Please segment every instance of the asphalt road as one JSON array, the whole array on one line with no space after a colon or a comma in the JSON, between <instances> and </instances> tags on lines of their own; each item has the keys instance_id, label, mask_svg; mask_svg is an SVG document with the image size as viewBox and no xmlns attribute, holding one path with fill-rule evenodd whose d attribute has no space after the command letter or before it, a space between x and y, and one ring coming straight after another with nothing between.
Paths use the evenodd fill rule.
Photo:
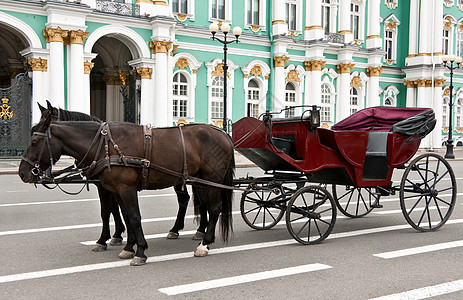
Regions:
<instances>
[{"instance_id":1,"label":"asphalt road","mask_svg":"<svg viewBox=\"0 0 463 300\"><path fill-rule=\"evenodd\" d=\"M448 223L435 232L421 233L410 227L402 215L397 195L382 198L383 207L360 219L345 218L338 212L338 218L332 234L322 244L305 246L293 241L283 222L270 230L258 231L246 226L239 213L240 192L234 195L234 236L227 245L218 240L207 257L195 258L192 253L198 243L190 239L196 227L190 206L185 230L178 240L166 240L165 236L173 223L177 208L176 198L172 189L139 192L144 231L149 245L147 266L131 267L128 261L119 260L117 256L123 247L108 247L107 252L93 253L90 244L98 238L101 230L97 194L94 187L75 196L67 195L57 189L51 190L22 183L17 175L0 175L0 299L142 299L185 299L368 299L392 295L392 299L423 299L435 295L443 299L463 299L463 209L461 200L463 176L463 161L452 161L459 188L457 204ZM246 174L261 175L259 168L238 168L236 178ZM397 180L403 174L403 170L396 170L393 177ZM65 189L77 191L81 186L69 185Z\"/></svg>"}]
</instances>

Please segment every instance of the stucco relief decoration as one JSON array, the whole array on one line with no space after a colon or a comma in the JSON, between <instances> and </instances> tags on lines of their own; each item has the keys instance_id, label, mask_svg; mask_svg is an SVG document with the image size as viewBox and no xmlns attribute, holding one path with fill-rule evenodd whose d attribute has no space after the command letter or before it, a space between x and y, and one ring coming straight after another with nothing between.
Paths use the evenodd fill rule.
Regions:
<instances>
[{"instance_id":1,"label":"stucco relief decoration","mask_svg":"<svg viewBox=\"0 0 463 300\"><path fill-rule=\"evenodd\" d=\"M351 82L350 87L358 87L362 88L363 86L362 81L360 77L361 76L357 76L353 78L352 78Z\"/></svg>"},{"instance_id":2,"label":"stucco relief decoration","mask_svg":"<svg viewBox=\"0 0 463 300\"><path fill-rule=\"evenodd\" d=\"M90 74L92 69L93 69L94 65L94 63L87 61L85 62L84 63L84 74Z\"/></svg>"},{"instance_id":3,"label":"stucco relief decoration","mask_svg":"<svg viewBox=\"0 0 463 300\"><path fill-rule=\"evenodd\" d=\"M327 61L319 60L313 60L309 61L304 61L305 70L308 71L313 71L320 70L325 66L326 62Z\"/></svg>"},{"instance_id":4,"label":"stucco relief decoration","mask_svg":"<svg viewBox=\"0 0 463 300\"><path fill-rule=\"evenodd\" d=\"M189 64L186 58L184 57L180 58L179 58L177 62L175 63L175 67L176 66L182 70L183 70L189 66Z\"/></svg>"},{"instance_id":5,"label":"stucco relief decoration","mask_svg":"<svg viewBox=\"0 0 463 300\"><path fill-rule=\"evenodd\" d=\"M222 76L224 75L224 71L223 68L224 64L222 63L218 63L211 75L211 78L215 76ZM227 72L227 77L230 78L230 74L228 73Z\"/></svg>"},{"instance_id":6,"label":"stucco relief decoration","mask_svg":"<svg viewBox=\"0 0 463 300\"><path fill-rule=\"evenodd\" d=\"M42 58L31 58L27 60L33 72L34 71L41 71L46 72L47 70L47 60Z\"/></svg>"},{"instance_id":7,"label":"stucco relief decoration","mask_svg":"<svg viewBox=\"0 0 463 300\"><path fill-rule=\"evenodd\" d=\"M152 75L153 69L148 67L140 67L138 68L137 69L137 73L140 77L142 79L152 79Z\"/></svg>"},{"instance_id":8,"label":"stucco relief decoration","mask_svg":"<svg viewBox=\"0 0 463 300\"><path fill-rule=\"evenodd\" d=\"M295 81L299 83L300 85L301 79L300 81L299 75L296 70L293 70L289 71L287 76L285 80L285 83L292 82L290 81Z\"/></svg>"},{"instance_id":9,"label":"stucco relief decoration","mask_svg":"<svg viewBox=\"0 0 463 300\"><path fill-rule=\"evenodd\" d=\"M366 68L366 73L368 77L376 76L380 76L382 74L383 70L383 68L381 66L377 67L372 67L370 66Z\"/></svg>"},{"instance_id":10,"label":"stucco relief decoration","mask_svg":"<svg viewBox=\"0 0 463 300\"><path fill-rule=\"evenodd\" d=\"M449 96L450 95L450 91L449 87L446 87L444 90L444 95Z\"/></svg>"},{"instance_id":11,"label":"stucco relief decoration","mask_svg":"<svg viewBox=\"0 0 463 300\"><path fill-rule=\"evenodd\" d=\"M84 40L87 40L88 38L89 33L87 32L85 32L79 29L79 30L76 31L74 30L69 31L69 33L67 39L65 40L65 44L79 44L83 45L84 44Z\"/></svg>"},{"instance_id":12,"label":"stucco relief decoration","mask_svg":"<svg viewBox=\"0 0 463 300\"><path fill-rule=\"evenodd\" d=\"M262 73L262 69L259 65L255 65L251 70L250 72L251 74L252 75L256 77L260 76Z\"/></svg>"},{"instance_id":13,"label":"stucco relief decoration","mask_svg":"<svg viewBox=\"0 0 463 300\"><path fill-rule=\"evenodd\" d=\"M251 25L250 27L253 32L256 33L260 30L261 26L259 25Z\"/></svg>"},{"instance_id":14,"label":"stucco relief decoration","mask_svg":"<svg viewBox=\"0 0 463 300\"><path fill-rule=\"evenodd\" d=\"M387 29L396 30L397 26L397 23L394 21L389 21L391 22L387 22L385 25Z\"/></svg>"},{"instance_id":15,"label":"stucco relief decoration","mask_svg":"<svg viewBox=\"0 0 463 300\"><path fill-rule=\"evenodd\" d=\"M398 0L385 0L385 2L386 6L390 9L394 9L397 8L398 4Z\"/></svg>"},{"instance_id":16,"label":"stucco relief decoration","mask_svg":"<svg viewBox=\"0 0 463 300\"><path fill-rule=\"evenodd\" d=\"M55 28L57 29L51 28L47 28L43 29L43 34L46 38L46 43L55 42L64 42L64 38L65 40L68 36L69 32L68 30L64 30L59 27Z\"/></svg>"},{"instance_id":17,"label":"stucco relief decoration","mask_svg":"<svg viewBox=\"0 0 463 300\"><path fill-rule=\"evenodd\" d=\"M0 119L7 120L7 119L11 119L13 116L13 111L11 110L11 106L9 105L8 104L10 100L8 98L4 97L1 100L2 104L0 107L1 108L0 113Z\"/></svg>"},{"instance_id":18,"label":"stucco relief decoration","mask_svg":"<svg viewBox=\"0 0 463 300\"><path fill-rule=\"evenodd\" d=\"M463 23L461 23L457 25L457 30L459 31L463 31Z\"/></svg>"},{"instance_id":19,"label":"stucco relief decoration","mask_svg":"<svg viewBox=\"0 0 463 300\"><path fill-rule=\"evenodd\" d=\"M451 29L452 27L452 21L450 17L448 15L445 19L446 21L443 27L445 28L443 29Z\"/></svg>"},{"instance_id":20,"label":"stucco relief decoration","mask_svg":"<svg viewBox=\"0 0 463 300\"><path fill-rule=\"evenodd\" d=\"M178 13L176 16L177 18L180 22L184 22L187 18L187 15L182 13Z\"/></svg>"},{"instance_id":21,"label":"stucco relief decoration","mask_svg":"<svg viewBox=\"0 0 463 300\"><path fill-rule=\"evenodd\" d=\"M444 5L449 8L453 6L454 4L454 0L444 0Z\"/></svg>"},{"instance_id":22,"label":"stucco relief decoration","mask_svg":"<svg viewBox=\"0 0 463 300\"><path fill-rule=\"evenodd\" d=\"M288 57L285 55L277 57L276 56L272 57L274 58L274 67L284 67L284 64L289 62L289 57Z\"/></svg>"},{"instance_id":23,"label":"stucco relief decoration","mask_svg":"<svg viewBox=\"0 0 463 300\"><path fill-rule=\"evenodd\" d=\"M300 33L296 31L289 31L287 35L287 36L292 37L297 37Z\"/></svg>"},{"instance_id":24,"label":"stucco relief decoration","mask_svg":"<svg viewBox=\"0 0 463 300\"><path fill-rule=\"evenodd\" d=\"M337 72L342 74L343 73L350 73L352 68L354 68L354 64L350 63L345 63L347 64L340 64L336 66L337 68Z\"/></svg>"},{"instance_id":25,"label":"stucco relief decoration","mask_svg":"<svg viewBox=\"0 0 463 300\"><path fill-rule=\"evenodd\" d=\"M167 53L170 48L171 48L172 44L173 43L165 40L163 41L150 41L149 45L152 51L152 54L161 53Z\"/></svg>"}]
</instances>

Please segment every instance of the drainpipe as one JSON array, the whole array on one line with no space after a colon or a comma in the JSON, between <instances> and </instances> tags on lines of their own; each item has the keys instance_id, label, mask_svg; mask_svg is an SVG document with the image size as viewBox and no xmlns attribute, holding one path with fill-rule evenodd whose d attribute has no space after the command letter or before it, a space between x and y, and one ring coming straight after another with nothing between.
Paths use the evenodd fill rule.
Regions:
<instances>
[{"instance_id":1,"label":"drainpipe","mask_svg":"<svg viewBox=\"0 0 463 300\"><path fill-rule=\"evenodd\" d=\"M432 22L433 26L432 35L431 59L432 63L431 86L432 90L431 97L431 105L434 106L435 96L434 98L435 81L434 83L435 63L434 57L435 49L434 50L435 42L435 7L436 1L433 1L432 10ZM434 152L433 146L435 141L434 140L433 135L431 135L430 142L430 147L429 152Z\"/></svg>"},{"instance_id":2,"label":"drainpipe","mask_svg":"<svg viewBox=\"0 0 463 300\"><path fill-rule=\"evenodd\" d=\"M270 49L270 71L268 81L268 85L266 101L267 101L266 105L266 109L271 111L273 109L272 105L273 101L272 102L273 94L273 41L273 34L272 25L273 15L272 6L273 0L268 1L269 4L267 9L269 13L266 15L270 16L267 19L267 29L269 33Z\"/></svg>"}]
</instances>

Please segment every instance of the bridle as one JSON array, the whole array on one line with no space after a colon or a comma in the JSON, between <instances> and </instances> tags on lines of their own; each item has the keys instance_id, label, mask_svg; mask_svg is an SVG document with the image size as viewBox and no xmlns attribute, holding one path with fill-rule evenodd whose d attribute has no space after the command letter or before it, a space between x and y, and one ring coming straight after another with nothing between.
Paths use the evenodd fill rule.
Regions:
<instances>
[{"instance_id":1,"label":"bridle","mask_svg":"<svg viewBox=\"0 0 463 300\"><path fill-rule=\"evenodd\" d=\"M44 151L46 146L48 148L50 163L50 170L51 172L51 168L54 163L54 159L51 150L51 148L49 140L51 138L51 134L49 129L47 129L45 133L39 132L35 132L31 135L34 135L43 136L44 138L42 142L42 146L36 163L33 162L29 159L24 156L23 155L21 159L30 164L33 168L31 169L31 173L35 176L37 177L43 174L43 170L41 169L39 165Z\"/></svg>"}]
</instances>

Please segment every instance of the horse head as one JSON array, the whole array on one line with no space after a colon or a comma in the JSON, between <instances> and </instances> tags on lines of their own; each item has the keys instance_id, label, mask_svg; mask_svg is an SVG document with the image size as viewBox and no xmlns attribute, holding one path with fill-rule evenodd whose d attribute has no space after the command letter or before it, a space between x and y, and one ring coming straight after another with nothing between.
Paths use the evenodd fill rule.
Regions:
<instances>
[{"instance_id":1,"label":"horse head","mask_svg":"<svg viewBox=\"0 0 463 300\"><path fill-rule=\"evenodd\" d=\"M59 119L59 109L52 106L50 102L46 100L47 104L47 108L46 108L39 104L41 103L37 103L41 112L41 116L39 122L31 128L31 135L35 132L44 132L46 131L48 127L47 122L49 118L51 122L52 121L55 121Z\"/></svg>"}]
</instances>

